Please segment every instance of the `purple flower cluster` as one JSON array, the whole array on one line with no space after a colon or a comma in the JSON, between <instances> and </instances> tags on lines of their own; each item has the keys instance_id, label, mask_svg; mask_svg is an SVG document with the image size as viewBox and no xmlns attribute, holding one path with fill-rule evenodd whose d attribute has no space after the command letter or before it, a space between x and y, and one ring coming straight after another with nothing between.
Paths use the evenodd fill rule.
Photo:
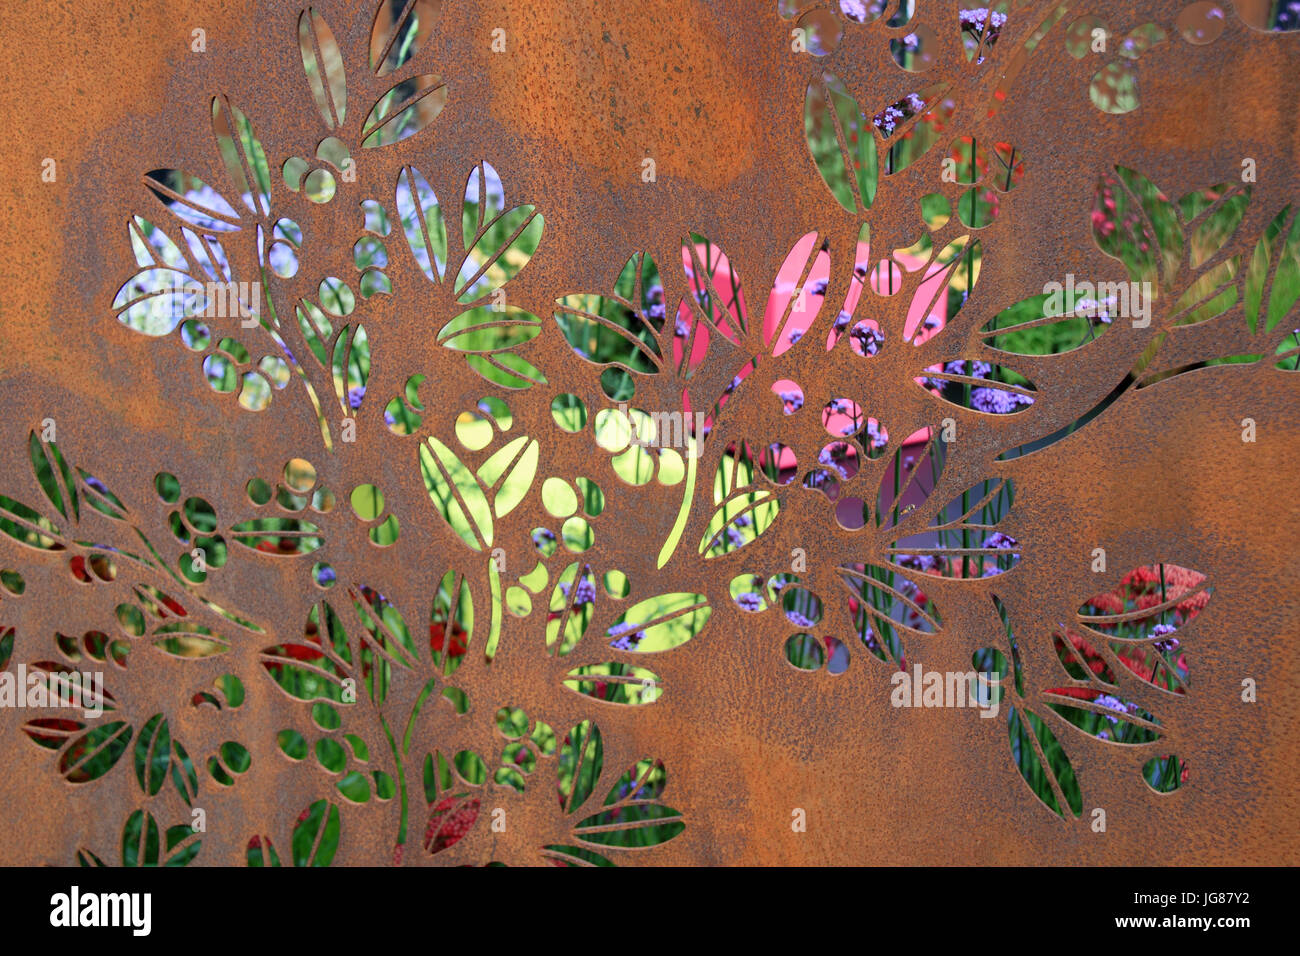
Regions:
<instances>
[{"instance_id":1,"label":"purple flower cluster","mask_svg":"<svg viewBox=\"0 0 1300 956\"><path fill-rule=\"evenodd\" d=\"M1154 648L1162 653L1166 653L1178 648L1181 642L1176 638L1171 637L1165 640L1157 641L1153 644ZM1164 624L1156 624L1151 631L1151 636L1158 637L1174 633L1177 629L1173 626Z\"/></svg>"},{"instance_id":2,"label":"purple flower cluster","mask_svg":"<svg viewBox=\"0 0 1300 956\"><path fill-rule=\"evenodd\" d=\"M779 398L783 403L784 414L789 415L801 409L804 404L804 397L801 391L782 391L777 393Z\"/></svg>"},{"instance_id":3,"label":"purple flower cluster","mask_svg":"<svg viewBox=\"0 0 1300 956\"><path fill-rule=\"evenodd\" d=\"M635 624L623 623L612 626L607 632L608 636L615 638L611 643L611 647L625 651L634 651L646 636L644 630L637 630Z\"/></svg>"},{"instance_id":4,"label":"purple flower cluster","mask_svg":"<svg viewBox=\"0 0 1300 956\"><path fill-rule=\"evenodd\" d=\"M741 609L752 612L757 612L762 610L763 598L760 594L753 592L745 592L736 596L735 600Z\"/></svg>"}]
</instances>

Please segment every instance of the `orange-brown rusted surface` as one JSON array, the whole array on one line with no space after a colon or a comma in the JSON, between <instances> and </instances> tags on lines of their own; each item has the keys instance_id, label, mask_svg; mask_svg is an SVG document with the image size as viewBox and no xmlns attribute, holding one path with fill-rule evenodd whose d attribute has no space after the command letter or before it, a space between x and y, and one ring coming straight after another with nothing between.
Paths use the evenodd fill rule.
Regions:
<instances>
[{"instance_id":1,"label":"orange-brown rusted surface","mask_svg":"<svg viewBox=\"0 0 1300 956\"><path fill-rule=\"evenodd\" d=\"M1240 300L1211 321L1176 328L1174 302L1197 267L1185 262L1144 329L1122 319L1078 352L1004 359L1036 387L1033 407L1003 416L952 406L915 382L931 364L998 358L978 333L996 314L1066 276L1126 281L1124 266L1097 247L1090 216L1099 179L1118 166L1139 171L1172 198L1240 178L1246 157L1258 170L1243 220L1214 262L1240 255L1237 284L1271 220L1300 197L1294 117L1300 106L1300 37L1254 31L1228 3L1224 33L1207 46L1184 42L1174 25L1182 3L1075 2L1015 71L1008 70L1056 3L1019 3L981 65L963 55L955 4L923 1L907 27L842 22L843 38L826 58L791 50L793 20L773 2L481 2L448 0L410 62L379 78L366 65L377 0L315 3L346 64L347 110L339 135L357 162L331 202L318 206L288 188L279 168L329 136L305 78L298 42L301 3L191 1L90 5L49 1L0 10L0 109L10 122L2 150L0 495L38 511L58 528L59 550L0 534L0 567L23 576L21 596L0 592L0 632L14 628L6 673L44 661L101 671L133 738L112 769L85 783L66 780L67 752L36 747L29 723L68 712L0 707L0 862L74 864L81 850L118 864L127 819L144 809L164 830L207 814L195 865L244 865L250 838L269 839L285 864L304 809L328 799L342 821L334 864L545 863L542 847L584 845L622 864L1296 863L1297 639L1295 487L1300 470L1300 374L1279 367L1278 348L1300 321L1293 307L1272 330L1252 330ZM950 498L985 478L1014 481L1016 502L996 528L1018 541L1019 564L992 578L924 580L943 627L907 641L907 666L966 671L976 648L1007 645L992 596L1009 611L1026 686L1016 705L1040 714L1067 752L1082 792L1082 815L1055 815L1028 787L1009 756L1007 722L964 710L891 707L891 670L857 636L839 566L886 563L894 537L875 523L877 490L905 436L956 424L940 486L912 517L923 525ZM114 297L138 269L127 231L133 215L181 232L142 178L158 168L185 170L219 190L240 214L241 230L220 236L238 279L257 278L254 226L290 216L305 232L297 276L268 283L285 343L315 386L331 445L298 373L257 413L210 389L178 333L152 339L115 319ZM677 303L694 292L680 265L686 235L707 236L743 279L750 330L731 345L720 334L689 383L667 370L638 382L632 405L649 411L708 410L755 355L763 359L716 414L684 509L682 484L627 484L593 436L602 369L574 353L553 315L565 295L609 293L630 255L643 251L659 263L670 338ZM1046 708L1045 692L1069 685L1051 635L1130 570L1164 562L1204 574L1214 597L1179 636L1193 672L1187 695L1172 695L1121 672L1116 692L1160 717L1163 739L1136 747L1091 739ZM989 226L968 230L956 216L932 234L934 250L968 233L982 245L979 280L940 334L916 348L903 340L917 273L896 297L864 292L853 319L875 318L886 338L877 356L824 342L851 286L860 224L870 223L871 263L925 234L918 199L967 189L940 176L947 145L955 136L1013 144L1027 171ZM294 763L276 745L281 729L329 737L269 673L268 649L303 640L310 609L326 600L339 612L357 662L366 631L346 592L379 591L407 621L415 646L379 707L364 690L338 711L371 756L346 768L391 773L406 795L351 803L312 756ZM533 204L546 222L537 252L508 287L506 302L539 318L541 332L517 350L547 381L516 392L486 382L437 334L462 308L450 284L463 250L455 220L468 174L486 160L502 177L506 206ZM476 467L508 439L537 439L537 471L526 498L495 523L500 595L538 562L531 529L561 530L539 494L544 478L592 478L606 494L589 551L552 557L529 616L514 616L494 597L491 547L470 548L430 501L418 453L434 437ZM827 440L818 409L843 396L889 427L891 444L840 489L872 507L866 528L845 531L820 491L754 480L781 504L776 521L741 549L710 559L698 552L715 509L714 476L733 442L788 444L805 474ZM934 149L880 183L870 210L847 213L823 183L804 136L808 83L829 71L870 115L940 80L953 110ZM280 513L249 501L249 479L277 482L288 460L302 458L338 499L328 514L310 514L325 542L314 555L272 555L236 546L202 584L182 584L157 472L211 504L221 528ZM365 324L372 361L351 443L341 438L347 415L291 316L327 274L358 285L351 247L363 233L362 199L383 202L395 226L385 242L393 293L363 300L334 326ZM492 781L505 743L492 716L509 704L559 733L588 719L600 726L604 771L581 809L556 801L557 756L540 753L522 794ZM844 641L851 663L843 673L797 671L782 650L795 626L776 609L751 615L728 594L733 577L789 573L795 548L807 556L801 582L826 604L814 634ZM610 848L574 836L624 770L645 757L662 761L668 780L659 800L680 813L686 829L656 847ZM788 253L811 231L829 252L830 283L805 341L775 357L761 330L762 307ZM1136 59L1140 107L1111 115L1089 103L1090 79L1118 54L1067 55L1064 27L1088 13L1123 34L1151 21L1169 36ZM609 627L638 600L678 591L705 597L709 622L683 646L646 655L610 647ZM404 167L418 167L452 216L446 283L427 281L397 224L393 190ZM486 760L487 782L439 790L480 806L465 838L429 853L423 755L468 749ZM213 138L211 98L223 95L252 121L272 169L268 218L242 204ZM619 602L600 588L589 628L568 655L547 647L547 605L568 562L627 574L632 596ZM440 115L409 140L362 148L366 111L399 79L435 73L449 92ZM59 452L127 506L119 519L94 510L82 476L78 515L61 514L34 473L28 438L54 422ZM155 587L220 638L221 653L183 660L155 646L177 614L148 617L145 635L123 632L114 609L140 599L137 584ZM423 635L446 572L465 576L475 614L463 665L443 675ZM592 699L562 685L572 668L611 661L652 669L663 693L639 707ZM192 758L198 790L187 806L169 768L156 793L137 777L136 742L156 713ZM456 445L455 419L488 394L507 401L514 421L481 453ZM396 543L378 548L348 504L351 488L377 484L401 529ZM58 637L97 631L130 645L126 666L60 657ZM935 67L917 75L897 68L887 43L924 24L936 31ZM383 410L417 373L425 412L415 435L393 434ZM1147 787L1138 768L1169 752L1188 762L1188 783L1168 795ZM112 546L142 557L117 559L114 580L79 581L69 562ZM1012 461L997 456L1075 423L1127 381L1123 394L1075 433ZM207 767L227 740L247 747L252 765L227 788ZM591 411L577 435L556 428L550 401L576 393ZM254 363L273 346L234 318L212 321L219 335L247 336ZM805 408L787 417L769 386L787 378L803 385ZM403 747L412 707L434 677L398 769L385 726ZM230 673L246 694L234 708L213 687ZM311 582L314 561L331 564L338 582L326 592ZM664 566L657 560L681 513L686 530ZM469 695L464 716L437 695L449 684ZM1239 354L1257 362L1184 368ZM1242 702L1244 680L1258 684L1258 702Z\"/></svg>"}]
</instances>

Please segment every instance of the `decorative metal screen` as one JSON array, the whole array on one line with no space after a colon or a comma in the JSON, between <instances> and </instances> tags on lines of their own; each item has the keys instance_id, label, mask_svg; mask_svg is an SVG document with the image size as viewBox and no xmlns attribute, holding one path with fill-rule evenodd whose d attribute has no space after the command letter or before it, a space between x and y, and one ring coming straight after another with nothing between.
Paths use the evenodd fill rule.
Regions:
<instances>
[{"instance_id":1,"label":"decorative metal screen","mask_svg":"<svg viewBox=\"0 0 1300 956\"><path fill-rule=\"evenodd\" d=\"M1296 862L1296 677L1300 227L1295 124L1300 97L1297 3L821 0L391 0L185 3L6 4L0 17L5 89L0 575L0 843L5 863L166 865Z\"/></svg>"}]
</instances>

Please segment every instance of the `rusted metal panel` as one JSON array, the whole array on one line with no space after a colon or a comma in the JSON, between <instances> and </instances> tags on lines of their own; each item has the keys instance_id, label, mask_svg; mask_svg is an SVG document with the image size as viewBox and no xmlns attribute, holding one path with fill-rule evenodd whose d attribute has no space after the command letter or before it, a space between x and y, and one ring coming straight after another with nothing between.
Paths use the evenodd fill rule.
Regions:
<instances>
[{"instance_id":1,"label":"rusted metal panel","mask_svg":"<svg viewBox=\"0 0 1300 956\"><path fill-rule=\"evenodd\" d=\"M998 6L771 2L230 4L199 1L98 9L55 3L3 10L5 161L0 529L1 739L5 863L143 862L294 863L1295 863L1294 712L1284 701L1296 673L1296 359L1296 37L1267 5L1015 3ZM899 705L916 669L1001 675L993 708ZM42 707L18 677L102 673L107 708ZM623 452L619 423L634 423L647 448ZM1072 313L1104 298L1106 316Z\"/></svg>"}]
</instances>

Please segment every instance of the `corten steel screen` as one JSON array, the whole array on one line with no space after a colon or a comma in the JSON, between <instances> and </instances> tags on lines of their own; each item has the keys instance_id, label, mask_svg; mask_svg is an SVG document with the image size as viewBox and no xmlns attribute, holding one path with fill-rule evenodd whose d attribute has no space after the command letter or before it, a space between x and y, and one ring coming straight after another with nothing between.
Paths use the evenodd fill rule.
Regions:
<instances>
[{"instance_id":1,"label":"corten steel screen","mask_svg":"<svg viewBox=\"0 0 1300 956\"><path fill-rule=\"evenodd\" d=\"M1055 2L420 2L190 3L11 4L0 15L4 138L0 518L0 844L4 863L192 864L1295 863L1297 470L1300 327L1299 19L1287 4Z\"/></svg>"}]
</instances>

